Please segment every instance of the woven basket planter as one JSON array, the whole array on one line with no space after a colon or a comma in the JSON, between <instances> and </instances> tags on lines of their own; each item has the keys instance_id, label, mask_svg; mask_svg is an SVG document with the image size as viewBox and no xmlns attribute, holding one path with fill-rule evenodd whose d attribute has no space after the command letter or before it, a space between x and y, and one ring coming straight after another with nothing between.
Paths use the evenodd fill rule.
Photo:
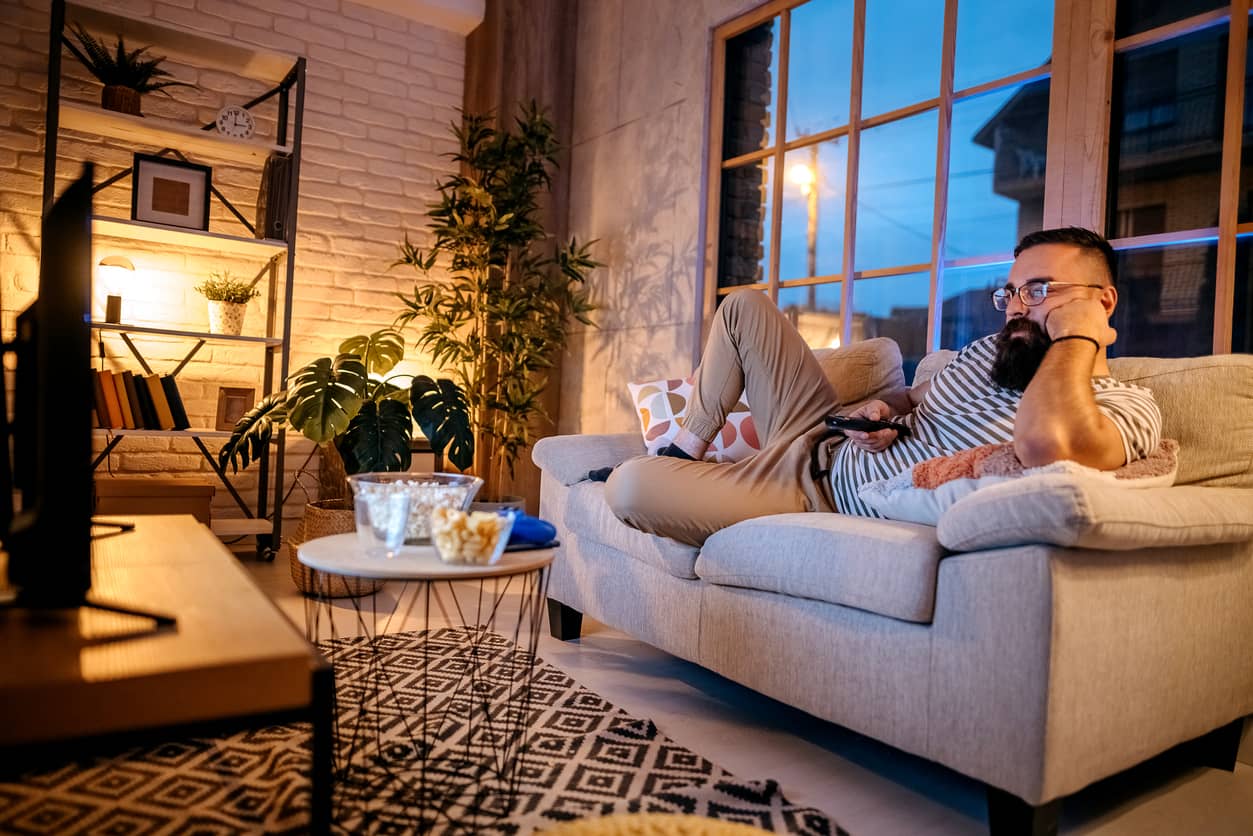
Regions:
<instances>
[{"instance_id":1,"label":"woven basket planter","mask_svg":"<svg viewBox=\"0 0 1253 836\"><path fill-rule=\"evenodd\" d=\"M141 115L141 94L133 89L119 85L109 85L102 88L101 101L102 108L133 115Z\"/></svg>"},{"instance_id":2,"label":"woven basket planter","mask_svg":"<svg viewBox=\"0 0 1253 836\"><path fill-rule=\"evenodd\" d=\"M332 499L306 503L304 516L288 544L289 565L292 579L299 591L307 595L336 598L341 597L358 597L375 593L381 588L384 582L380 580L356 578L315 571L301 564L297 557L298 546L305 541L329 535L354 532L355 522L352 500Z\"/></svg>"}]
</instances>

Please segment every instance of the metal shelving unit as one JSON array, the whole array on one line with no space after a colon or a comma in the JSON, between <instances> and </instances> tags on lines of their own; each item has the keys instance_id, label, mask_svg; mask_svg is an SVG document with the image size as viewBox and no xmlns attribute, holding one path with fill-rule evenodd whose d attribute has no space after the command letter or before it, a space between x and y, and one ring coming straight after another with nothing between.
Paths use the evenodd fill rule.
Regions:
<instances>
[{"instance_id":1,"label":"metal shelving unit","mask_svg":"<svg viewBox=\"0 0 1253 836\"><path fill-rule=\"evenodd\" d=\"M288 376L298 194L305 85L305 58L243 44L161 21L138 18L88 2L53 0L50 27L43 203L45 213L54 200L60 130L64 129L116 140L136 149L239 165L255 165L260 179L263 165L271 153L289 153L292 163L283 240L256 237L253 225L216 190L212 192L246 229L246 234L190 230L120 218L93 216L92 236L258 260L261 266L257 276L268 284L265 336L230 336L148 326L92 322L95 332L117 332L145 371L152 371L130 335L143 335L190 341L192 346L170 374L175 377L205 343L216 342L254 346L264 353L262 393L271 394ZM277 99L276 142L234 140L209 131L209 126L186 125L160 118L122 114L61 98L61 72L67 18L112 41L119 34L132 46L148 45L181 62L263 81L272 87L242 106L251 108ZM203 439L228 437L229 433L206 429L173 430L98 430L109 438L104 450L92 464L94 470L126 437L191 437L246 517L216 521L212 528L222 537L256 536L258 555L272 560L282 535L284 432L277 431L275 443L258 456L258 488L255 506L243 500ZM132 173L129 169L96 185L96 191L112 186Z\"/></svg>"}]
</instances>

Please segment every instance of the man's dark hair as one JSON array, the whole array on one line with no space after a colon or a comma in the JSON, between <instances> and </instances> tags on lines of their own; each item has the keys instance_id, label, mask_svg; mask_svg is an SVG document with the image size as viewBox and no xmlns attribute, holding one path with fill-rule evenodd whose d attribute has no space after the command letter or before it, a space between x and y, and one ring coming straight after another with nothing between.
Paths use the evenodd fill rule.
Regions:
<instances>
[{"instance_id":1,"label":"man's dark hair","mask_svg":"<svg viewBox=\"0 0 1253 836\"><path fill-rule=\"evenodd\" d=\"M1064 244L1074 246L1091 254L1100 256L1107 268L1110 285L1116 285L1116 256L1108 241L1100 235L1087 229L1074 226L1043 230L1031 233L1023 237L1014 251L1015 258L1024 251L1036 246L1047 244Z\"/></svg>"}]
</instances>

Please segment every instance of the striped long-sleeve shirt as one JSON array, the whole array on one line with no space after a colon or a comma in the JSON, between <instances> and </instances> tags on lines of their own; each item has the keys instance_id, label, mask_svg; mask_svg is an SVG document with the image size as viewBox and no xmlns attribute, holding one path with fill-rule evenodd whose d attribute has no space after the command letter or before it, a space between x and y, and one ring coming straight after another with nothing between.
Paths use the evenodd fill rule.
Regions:
<instances>
[{"instance_id":1,"label":"striped long-sleeve shirt","mask_svg":"<svg viewBox=\"0 0 1253 836\"><path fill-rule=\"evenodd\" d=\"M899 439L883 452L873 453L843 442L836 451L831 471L833 492L840 512L864 516L880 516L861 502L856 492L861 485L897 475L922 461L986 444L1012 442L1014 419L1023 393L995 385L989 376L996 350L994 334L970 343L932 379L928 393L912 413L892 420L908 425L913 435ZM1161 436L1161 415L1150 390L1106 376L1091 379L1098 409L1115 424L1122 436L1127 463L1146 456L1156 449Z\"/></svg>"}]
</instances>

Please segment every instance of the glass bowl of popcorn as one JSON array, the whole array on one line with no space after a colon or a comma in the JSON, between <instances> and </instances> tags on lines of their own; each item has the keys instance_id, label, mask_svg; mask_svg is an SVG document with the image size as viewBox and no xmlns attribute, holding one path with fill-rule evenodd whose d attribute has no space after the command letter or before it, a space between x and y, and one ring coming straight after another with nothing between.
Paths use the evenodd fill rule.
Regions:
<instances>
[{"instance_id":1,"label":"glass bowl of popcorn","mask_svg":"<svg viewBox=\"0 0 1253 836\"><path fill-rule=\"evenodd\" d=\"M436 508L431 511L430 518L431 541L439 557L446 563L477 565L491 565L498 561L506 546L516 518L516 511L489 512L479 511L469 512L460 509Z\"/></svg>"},{"instance_id":2,"label":"glass bowl of popcorn","mask_svg":"<svg viewBox=\"0 0 1253 836\"><path fill-rule=\"evenodd\" d=\"M405 544L424 544L430 542L430 518L434 508L467 510L484 481L480 478L464 474L407 472L376 472L350 475L348 480L353 489L355 501L380 506L388 502L387 498L398 492L406 492L410 499L404 539Z\"/></svg>"}]
</instances>

